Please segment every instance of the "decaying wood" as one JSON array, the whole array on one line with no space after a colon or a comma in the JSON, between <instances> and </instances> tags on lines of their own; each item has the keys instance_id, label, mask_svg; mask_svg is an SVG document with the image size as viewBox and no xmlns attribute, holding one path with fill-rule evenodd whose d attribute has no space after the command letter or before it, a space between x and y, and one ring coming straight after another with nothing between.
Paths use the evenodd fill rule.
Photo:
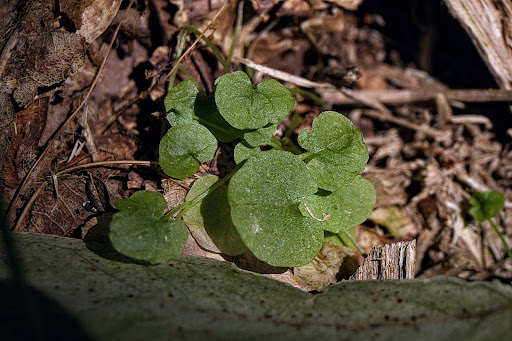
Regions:
<instances>
[{"instance_id":1,"label":"decaying wood","mask_svg":"<svg viewBox=\"0 0 512 341\"><path fill-rule=\"evenodd\" d=\"M372 280L395 279L414 279L416 250L416 240L387 244L383 246L374 246L363 264L350 279L353 280Z\"/></svg>"},{"instance_id":2,"label":"decaying wood","mask_svg":"<svg viewBox=\"0 0 512 341\"><path fill-rule=\"evenodd\" d=\"M512 3L508 0L444 0L451 13L462 25L472 40L484 61L493 75L500 87L504 89L512 89Z\"/></svg>"}]
</instances>

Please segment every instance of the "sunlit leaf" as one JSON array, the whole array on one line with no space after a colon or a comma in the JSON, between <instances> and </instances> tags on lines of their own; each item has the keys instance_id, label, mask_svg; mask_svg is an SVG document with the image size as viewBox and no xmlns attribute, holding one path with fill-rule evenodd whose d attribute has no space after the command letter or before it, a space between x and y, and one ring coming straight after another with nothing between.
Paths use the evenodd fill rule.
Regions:
<instances>
[{"instance_id":1,"label":"sunlit leaf","mask_svg":"<svg viewBox=\"0 0 512 341\"><path fill-rule=\"evenodd\" d=\"M264 81L254 88L247 74L237 70L237 72L225 74L216 80L215 100L219 111L229 124L238 129L257 129L265 126L270 123L276 123L286 117L290 112L294 105L294 101L288 89L278 82L274 80L270 79Z\"/></svg>"},{"instance_id":2,"label":"sunlit leaf","mask_svg":"<svg viewBox=\"0 0 512 341\"><path fill-rule=\"evenodd\" d=\"M170 89L164 100L164 104L166 109L167 119L172 127L180 123L189 122L193 120L195 102L199 91L195 83L191 80L188 80L181 82Z\"/></svg>"},{"instance_id":3,"label":"sunlit leaf","mask_svg":"<svg viewBox=\"0 0 512 341\"><path fill-rule=\"evenodd\" d=\"M373 185L368 181L360 176L356 176L350 183L333 193L326 195L319 195L315 194L307 197L302 203L300 207L302 213L306 216L310 216L314 217L321 222L321 225L324 230L334 233L345 231L362 223L366 220L374 208L376 197L376 193Z\"/></svg>"},{"instance_id":4,"label":"sunlit leaf","mask_svg":"<svg viewBox=\"0 0 512 341\"><path fill-rule=\"evenodd\" d=\"M245 165L236 173L230 181L228 192L228 196L232 209L232 219L243 241L257 258L275 266L298 266L306 264L314 258L320 249L323 241L323 233L316 220L302 215L298 207L299 203L308 196L316 192L317 188L314 180L309 176L307 166L299 157L287 152L273 150L259 153L246 161Z\"/></svg>"},{"instance_id":5,"label":"sunlit leaf","mask_svg":"<svg viewBox=\"0 0 512 341\"><path fill-rule=\"evenodd\" d=\"M363 171L368 160L368 153L367 148L362 139L362 134L352 123L349 119L336 112L329 111L321 113L313 122L311 132L304 130L299 134L298 143L312 155L306 160L310 169L320 188L331 191L335 191L340 188L349 183L355 176Z\"/></svg>"},{"instance_id":6,"label":"sunlit leaf","mask_svg":"<svg viewBox=\"0 0 512 341\"><path fill-rule=\"evenodd\" d=\"M270 141L277 128L277 123L273 123L275 124L270 124L266 126L253 131L247 132L244 134L244 138L247 142L249 144L252 146L268 145Z\"/></svg>"}]
</instances>

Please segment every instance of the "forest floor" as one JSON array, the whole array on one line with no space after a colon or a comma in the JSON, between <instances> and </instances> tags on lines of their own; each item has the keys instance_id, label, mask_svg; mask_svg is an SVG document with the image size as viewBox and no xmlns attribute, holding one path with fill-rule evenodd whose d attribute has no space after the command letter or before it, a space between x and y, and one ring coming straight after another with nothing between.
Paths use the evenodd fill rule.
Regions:
<instances>
[{"instance_id":1,"label":"forest floor","mask_svg":"<svg viewBox=\"0 0 512 341\"><path fill-rule=\"evenodd\" d=\"M212 91L214 80L222 74L222 68L209 47L201 41L192 46L198 36L189 33L185 40L178 37L187 24L204 32L226 57L234 45L232 70L250 70L256 83L271 76L293 89L296 104L291 115L298 123L293 136L303 129L310 129L312 120L322 111L334 110L345 114L362 132L370 154L368 165L362 175L374 184L378 195L375 210L366 222L356 228L357 239L367 252L375 245L416 239L416 277L455 276L471 280L512 280L512 261L507 258L504 246L490 225L474 221L468 213L468 200L475 191L499 191L506 196L506 204L495 219L510 245L512 240L512 117L508 104L497 99L496 85L469 39L443 6L434 5L438 15L432 22L427 8L413 8L399 1L393 12L374 1L368 0L350 10L327 0L245 1L243 9L235 0L225 6L224 1L180 1L146 0L133 7L124 1L111 26L88 46L84 66L59 86L41 89L37 98L17 114L17 134L12 136L9 163L3 170L5 200L9 203L9 214L15 230L102 240L102 218L115 211L114 202L140 189L158 190L182 200L192 180L162 180L163 174L155 167L148 167L148 161L155 160L165 117L163 102L179 41L185 42L183 52L192 47L181 63L186 70L178 72L176 82L191 76L208 91ZM201 167L201 172L215 172L214 162ZM279 123L281 133L290 126L291 118ZM297 76L310 82L307 87L297 83ZM232 44L237 26L241 30L236 44Z\"/></svg>"}]
</instances>

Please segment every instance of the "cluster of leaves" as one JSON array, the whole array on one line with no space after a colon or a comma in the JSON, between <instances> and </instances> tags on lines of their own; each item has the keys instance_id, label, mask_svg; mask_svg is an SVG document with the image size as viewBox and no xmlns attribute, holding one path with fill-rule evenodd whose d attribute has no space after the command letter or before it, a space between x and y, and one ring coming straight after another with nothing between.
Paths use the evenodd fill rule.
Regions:
<instances>
[{"instance_id":1,"label":"cluster of leaves","mask_svg":"<svg viewBox=\"0 0 512 341\"><path fill-rule=\"evenodd\" d=\"M201 246L209 250L230 255L238 255L249 249L261 260L275 266L301 266L313 260L327 239L341 241L351 236L348 231L365 220L373 209L375 201L375 188L358 174L366 167L368 152L360 131L344 116L335 112L323 112L313 123L311 132L304 130L297 136L300 147L290 148L273 136L278 122L288 116L295 102L288 89L275 80L266 80L254 87L245 72L226 73L217 79L213 93L207 95L191 80L182 82L172 88L164 100L171 127L160 142L159 163L166 174L173 178L184 179L196 173L201 163L213 158L219 143L233 143L236 166L223 180L213 175L206 175L196 181L187 195L185 203L165 215L165 201L159 193L142 191L115 204L121 211L115 215L111 224L111 240L116 250L130 257L156 263L164 261L180 254L186 237L186 225Z\"/></svg>"}]
</instances>

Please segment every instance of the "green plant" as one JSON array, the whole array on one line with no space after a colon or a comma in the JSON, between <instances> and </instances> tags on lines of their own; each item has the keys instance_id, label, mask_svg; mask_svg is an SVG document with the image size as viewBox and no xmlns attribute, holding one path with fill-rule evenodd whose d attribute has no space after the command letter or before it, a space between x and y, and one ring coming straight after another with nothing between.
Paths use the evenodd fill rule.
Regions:
<instances>
[{"instance_id":1,"label":"green plant","mask_svg":"<svg viewBox=\"0 0 512 341\"><path fill-rule=\"evenodd\" d=\"M216 80L214 92L208 95L189 79L171 88L164 101L170 128L162 139L159 148L159 164L166 174L173 178L184 179L196 173L201 163L213 158L219 143L235 143L234 156L236 167L222 179L208 174L194 183L183 204L164 215L165 201L162 194L138 192L129 198L118 201L116 205L121 211L114 216L111 226L111 241L118 251L131 257L155 263L162 262L180 254L186 237L185 223L201 246L209 250L237 256L249 249L261 260L275 266L299 266L309 263L318 253L326 239L337 235L341 241L349 240L358 245L348 231L365 220L372 211L375 201L375 189L369 182L358 175L364 169L368 159L368 152L360 131L343 115L330 111L321 113L313 123L311 132L303 131L299 134L298 143L302 149L292 143L287 133L284 143L273 136L278 122L288 116L295 102L288 90L276 80L266 80L254 87L246 74L240 71L226 74Z\"/></svg>"},{"instance_id":2,"label":"green plant","mask_svg":"<svg viewBox=\"0 0 512 341\"><path fill-rule=\"evenodd\" d=\"M488 221L499 237L503 244L510 259L512 259L512 251L508 245L500 231L491 218L496 216L503 206L505 202L505 198L502 193L493 191L481 192L475 191L469 201L471 207L469 211L470 215L477 221L481 223L485 221Z\"/></svg>"}]
</instances>

